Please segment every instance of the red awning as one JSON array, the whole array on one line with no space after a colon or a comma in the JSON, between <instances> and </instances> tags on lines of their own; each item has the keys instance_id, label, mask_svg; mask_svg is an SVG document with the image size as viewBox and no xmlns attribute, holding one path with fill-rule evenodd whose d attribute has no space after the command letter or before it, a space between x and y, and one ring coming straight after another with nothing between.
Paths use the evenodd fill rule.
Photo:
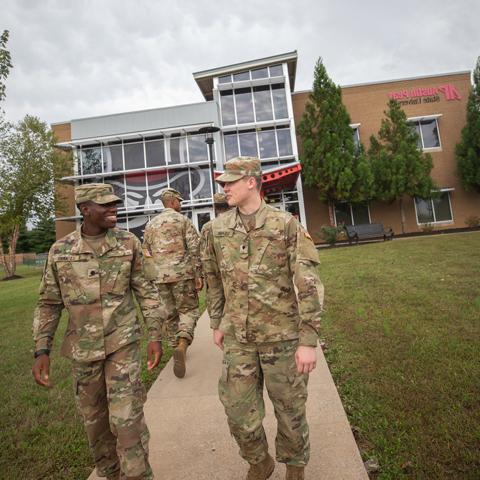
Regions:
<instances>
[{"instance_id":1,"label":"red awning","mask_svg":"<svg viewBox=\"0 0 480 480\"><path fill-rule=\"evenodd\" d=\"M301 166L299 162L296 162L263 170L262 175L262 192L265 194L269 194L282 191L283 190L293 189L295 185L301 170ZM216 178L224 172L215 171L214 174Z\"/></svg>"}]
</instances>

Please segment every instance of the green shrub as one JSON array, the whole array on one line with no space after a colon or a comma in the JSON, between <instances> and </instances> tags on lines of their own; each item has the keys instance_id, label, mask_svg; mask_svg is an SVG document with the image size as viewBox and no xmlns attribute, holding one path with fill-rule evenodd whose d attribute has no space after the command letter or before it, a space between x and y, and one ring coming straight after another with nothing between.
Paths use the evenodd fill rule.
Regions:
<instances>
[{"instance_id":1,"label":"green shrub","mask_svg":"<svg viewBox=\"0 0 480 480\"><path fill-rule=\"evenodd\" d=\"M343 226L328 226L326 225L321 227L321 235L325 242L332 246L341 238L343 238L344 234L344 230Z\"/></svg>"},{"instance_id":2,"label":"green shrub","mask_svg":"<svg viewBox=\"0 0 480 480\"><path fill-rule=\"evenodd\" d=\"M480 226L480 216L472 215L468 217L467 217L465 221L466 225L471 228L478 227Z\"/></svg>"}]
</instances>

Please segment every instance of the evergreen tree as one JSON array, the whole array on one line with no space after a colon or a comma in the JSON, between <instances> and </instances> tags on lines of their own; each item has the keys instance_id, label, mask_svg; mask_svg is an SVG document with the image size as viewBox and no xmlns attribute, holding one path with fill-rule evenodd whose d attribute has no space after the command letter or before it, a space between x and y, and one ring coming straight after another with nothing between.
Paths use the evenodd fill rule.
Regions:
<instances>
[{"instance_id":1,"label":"evergreen tree","mask_svg":"<svg viewBox=\"0 0 480 480\"><path fill-rule=\"evenodd\" d=\"M4 30L0 37L0 101L5 100L6 92L5 81L7 78L11 68L12 68L10 52L6 48L9 36L9 30Z\"/></svg>"},{"instance_id":2,"label":"evergreen tree","mask_svg":"<svg viewBox=\"0 0 480 480\"><path fill-rule=\"evenodd\" d=\"M378 139L372 134L370 141L369 156L374 177L375 199L386 202L400 201L402 225L402 232L404 232L405 215L404 214L402 196L407 195L427 198L431 198L436 187L430 176L433 164L430 154L424 154L418 147L418 136L412 126L408 124L406 115L397 101L390 100L378 134Z\"/></svg>"},{"instance_id":3,"label":"evergreen tree","mask_svg":"<svg viewBox=\"0 0 480 480\"><path fill-rule=\"evenodd\" d=\"M480 192L480 58L478 56L476 66L473 73L473 87L470 93L467 106L467 117L466 124L462 131L461 139L460 143L456 145L456 153L458 174L465 190Z\"/></svg>"},{"instance_id":4,"label":"evergreen tree","mask_svg":"<svg viewBox=\"0 0 480 480\"><path fill-rule=\"evenodd\" d=\"M368 160L362 147L357 148L354 141L350 117L342 101L341 90L329 77L321 57L317 62L315 67L313 88L298 128L302 141L302 166L303 178L305 185L316 188L320 199L328 202L330 218L330 223L334 225L333 202L337 201L356 202L368 200L372 194L372 178Z\"/></svg>"}]
</instances>

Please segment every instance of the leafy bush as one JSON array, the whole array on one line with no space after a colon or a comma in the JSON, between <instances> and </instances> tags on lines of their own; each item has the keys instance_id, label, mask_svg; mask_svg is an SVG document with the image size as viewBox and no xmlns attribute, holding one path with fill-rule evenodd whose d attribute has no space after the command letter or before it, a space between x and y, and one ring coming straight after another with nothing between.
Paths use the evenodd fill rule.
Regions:
<instances>
[{"instance_id":1,"label":"leafy bush","mask_svg":"<svg viewBox=\"0 0 480 480\"><path fill-rule=\"evenodd\" d=\"M472 216L467 217L465 221L466 225L471 228L478 227L480 226L480 217L475 215L470 215Z\"/></svg>"},{"instance_id":2,"label":"leafy bush","mask_svg":"<svg viewBox=\"0 0 480 480\"><path fill-rule=\"evenodd\" d=\"M344 230L343 226L328 226L326 225L321 227L321 235L325 242L332 246L341 238L343 238L344 234Z\"/></svg>"}]
</instances>

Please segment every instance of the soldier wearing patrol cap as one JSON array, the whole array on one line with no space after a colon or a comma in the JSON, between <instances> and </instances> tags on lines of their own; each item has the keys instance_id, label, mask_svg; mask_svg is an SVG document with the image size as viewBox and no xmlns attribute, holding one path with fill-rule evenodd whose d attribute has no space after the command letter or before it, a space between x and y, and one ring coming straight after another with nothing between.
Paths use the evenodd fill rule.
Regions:
<instances>
[{"instance_id":1,"label":"soldier wearing patrol cap","mask_svg":"<svg viewBox=\"0 0 480 480\"><path fill-rule=\"evenodd\" d=\"M210 316L214 343L224 351L222 376L219 381L219 394L227 415L230 429L240 448L240 454L250 465L246 478L250 480L263 480L271 477L275 464L269 453L262 421L264 417L263 386L264 381L275 409L278 425L276 444L276 460L287 465L285 479L290 480L304 479L304 468L309 459L309 439L305 408L308 374L316 365L316 351L323 300L323 286L318 276L318 255L309 234L291 214L268 206L261 198L261 163L256 157L237 157L225 163L225 172L215 180L223 186L228 204L234 208L214 219L203 243L202 259L207 288L207 306Z\"/></svg>"},{"instance_id":2,"label":"soldier wearing patrol cap","mask_svg":"<svg viewBox=\"0 0 480 480\"><path fill-rule=\"evenodd\" d=\"M36 382L43 387L51 387L49 358L54 336L63 308L70 315L60 353L72 360L76 404L83 418L88 438L99 476L112 480L154 479L148 459L149 434L143 414L145 391L140 379L141 361L139 342L142 332L132 294L136 297L145 319L148 331L148 368L153 370L159 363L162 355L160 307L155 287L146 280L143 273L140 242L133 234L116 228L118 198L114 193L111 185L93 183L75 187L76 202L83 216L83 222L80 228L54 243L50 250L40 288L38 304L34 315L33 332L35 344L35 360L32 371Z\"/></svg>"},{"instance_id":3,"label":"soldier wearing patrol cap","mask_svg":"<svg viewBox=\"0 0 480 480\"><path fill-rule=\"evenodd\" d=\"M180 213L182 198L179 192L171 188L166 188L159 193L165 209L148 223L145 229L143 246L145 275L149 280L153 281L158 291L159 297L164 309L164 327L170 344L174 349L174 374L179 378L184 378L186 371L186 350L193 340L195 328L200 315L198 305L198 292L203 286L201 263L199 256L199 235L189 218Z\"/></svg>"}]
</instances>

